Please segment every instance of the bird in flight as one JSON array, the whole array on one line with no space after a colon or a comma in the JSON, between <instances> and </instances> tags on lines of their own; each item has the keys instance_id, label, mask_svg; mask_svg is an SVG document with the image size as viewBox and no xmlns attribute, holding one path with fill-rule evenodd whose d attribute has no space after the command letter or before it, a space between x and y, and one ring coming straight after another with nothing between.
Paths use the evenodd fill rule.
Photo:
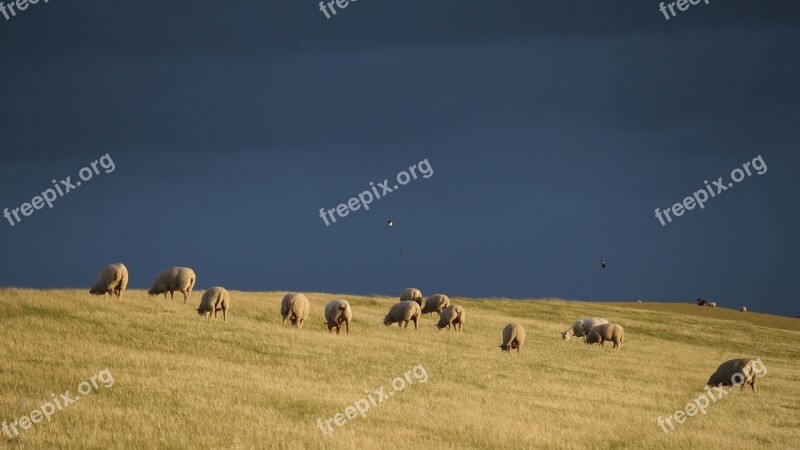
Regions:
<instances>
[{"instance_id":1,"label":"bird in flight","mask_svg":"<svg viewBox=\"0 0 800 450\"><path fill-rule=\"evenodd\" d=\"M598 262L600 262L601 268L605 268L607 264L606 263L604 259L602 259Z\"/></svg>"}]
</instances>

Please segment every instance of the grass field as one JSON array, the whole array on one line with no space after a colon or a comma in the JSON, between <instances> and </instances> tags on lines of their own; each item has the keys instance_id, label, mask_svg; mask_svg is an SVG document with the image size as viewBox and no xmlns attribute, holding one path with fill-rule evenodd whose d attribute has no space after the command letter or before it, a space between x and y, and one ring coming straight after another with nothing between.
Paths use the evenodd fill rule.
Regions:
<instances>
[{"instance_id":1,"label":"grass field","mask_svg":"<svg viewBox=\"0 0 800 450\"><path fill-rule=\"evenodd\" d=\"M530 448L796 448L800 438L800 319L674 304L596 303L555 300L452 299L466 309L467 319L463 335L435 330L436 315L422 318L419 330L383 327L381 320L396 298L310 293L311 315L303 330L280 327L279 305L284 292L232 292L232 307L228 322L202 320L194 310L203 292L195 292L188 303L147 297L143 291L127 291L121 301L89 296L84 290L33 290L1 289L3 369L0 375L0 420L12 423L68 389L74 395L79 384L107 368L114 385L99 388L11 439L4 435L0 445L12 448ZM704 392L704 383L722 361L737 357L760 358L768 372L759 382L757 394L737 389L666 435L655 421L676 412ZM576 319L588 316L604 317L625 327L626 335L621 351L585 345L577 338L564 343L558 334ZM382 387L392 391L390 381L415 368L411 384L324 437L316 419L328 419ZM349 337L328 335L322 315L324 304L333 298L345 298L352 304L354 319ZM525 325L529 335L521 355L499 351L502 327L513 320Z\"/></svg>"}]
</instances>

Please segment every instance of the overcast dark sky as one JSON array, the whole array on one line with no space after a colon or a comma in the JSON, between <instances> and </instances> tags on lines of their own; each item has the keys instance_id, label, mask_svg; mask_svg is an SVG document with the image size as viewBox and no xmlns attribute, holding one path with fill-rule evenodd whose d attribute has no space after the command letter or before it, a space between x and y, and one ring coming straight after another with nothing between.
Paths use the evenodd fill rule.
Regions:
<instances>
[{"instance_id":1,"label":"overcast dark sky","mask_svg":"<svg viewBox=\"0 0 800 450\"><path fill-rule=\"evenodd\" d=\"M14 225L0 217L0 286L88 288L103 265L123 261L131 272L131 287L147 288L157 272L169 266L190 266L197 272L199 289L217 285L244 290L289 290L398 295L405 286L453 296L687 302L701 295L727 307L800 315L797 258L799 235L800 3L793 1L705 1L666 21L654 0L554 2L418 1L357 0L328 20L314 1L53 1L36 3L0 25L0 208L16 209L67 176L77 182L79 170L108 152L116 168L100 174ZM426 158L434 172L429 179L420 178L327 227L319 215L389 177ZM656 208L664 210L760 154L768 169L763 175L753 175L664 226L653 216Z\"/></svg>"}]
</instances>

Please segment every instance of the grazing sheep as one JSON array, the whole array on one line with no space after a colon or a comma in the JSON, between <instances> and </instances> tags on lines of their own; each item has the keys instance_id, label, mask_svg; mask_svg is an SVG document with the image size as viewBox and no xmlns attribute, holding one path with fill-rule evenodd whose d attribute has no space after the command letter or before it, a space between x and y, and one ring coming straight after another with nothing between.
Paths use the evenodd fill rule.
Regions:
<instances>
[{"instance_id":1,"label":"grazing sheep","mask_svg":"<svg viewBox=\"0 0 800 450\"><path fill-rule=\"evenodd\" d=\"M708 303L707 300L701 298L697 298L696 303L699 306L704 306Z\"/></svg>"},{"instance_id":2,"label":"grazing sheep","mask_svg":"<svg viewBox=\"0 0 800 450\"><path fill-rule=\"evenodd\" d=\"M212 287L204 292L201 302L197 310L198 314L207 316L209 320L212 312L216 320L218 311L222 311L224 322L227 322L227 314L230 304L230 296L228 291L222 287Z\"/></svg>"},{"instance_id":3,"label":"grazing sheep","mask_svg":"<svg viewBox=\"0 0 800 450\"><path fill-rule=\"evenodd\" d=\"M421 315L421 306L414 301L402 301L392 306L383 321L384 325L389 326L394 323L398 323L398 326L407 328L409 321L413 322L416 330L418 327L418 321Z\"/></svg>"},{"instance_id":4,"label":"grazing sheep","mask_svg":"<svg viewBox=\"0 0 800 450\"><path fill-rule=\"evenodd\" d=\"M167 291L174 300L174 292L178 291L184 294L184 303L186 303L196 282L196 276L193 270L189 268L179 267L173 267L163 271L157 275L151 287L147 293L152 296L163 293L166 299Z\"/></svg>"},{"instance_id":5,"label":"grazing sheep","mask_svg":"<svg viewBox=\"0 0 800 450\"><path fill-rule=\"evenodd\" d=\"M747 310L746 306L741 306L740 311L741 312L747 312Z\"/></svg>"},{"instance_id":6,"label":"grazing sheep","mask_svg":"<svg viewBox=\"0 0 800 450\"><path fill-rule=\"evenodd\" d=\"M428 297L425 301L425 305L422 309L422 314L428 314L434 312L441 316L441 312L447 307L450 306L450 300L448 296L443 294L438 294Z\"/></svg>"},{"instance_id":7,"label":"grazing sheep","mask_svg":"<svg viewBox=\"0 0 800 450\"><path fill-rule=\"evenodd\" d=\"M499 346L502 351L510 352L510 350L515 348L519 354L526 338L526 331L522 325L515 323L510 323L505 326L503 330L503 343Z\"/></svg>"},{"instance_id":8,"label":"grazing sheep","mask_svg":"<svg viewBox=\"0 0 800 450\"><path fill-rule=\"evenodd\" d=\"M342 323L345 323L346 332L349 336L349 326L352 319L352 311L348 302L344 300L337 300L332 301L325 306L325 316L329 332L335 331L336 334L339 334Z\"/></svg>"},{"instance_id":9,"label":"grazing sheep","mask_svg":"<svg viewBox=\"0 0 800 450\"><path fill-rule=\"evenodd\" d=\"M637 300L637 303L642 303L642 301L641 300Z\"/></svg>"},{"instance_id":10,"label":"grazing sheep","mask_svg":"<svg viewBox=\"0 0 800 450\"><path fill-rule=\"evenodd\" d=\"M449 330L451 326L459 333L463 331L463 327L465 320L465 312L462 306L458 305L451 305L444 309L440 315L440 319L437 325L438 329L446 328Z\"/></svg>"},{"instance_id":11,"label":"grazing sheep","mask_svg":"<svg viewBox=\"0 0 800 450\"><path fill-rule=\"evenodd\" d=\"M116 263L104 267L100 272L94 284L89 291L90 294L99 295L104 295L107 299L109 294L116 295L119 299L127 287L128 281L128 271L125 265L121 263Z\"/></svg>"},{"instance_id":12,"label":"grazing sheep","mask_svg":"<svg viewBox=\"0 0 800 450\"><path fill-rule=\"evenodd\" d=\"M421 291L415 288L406 288L402 293L400 297L400 301L413 301L417 302L419 306L422 306L423 298Z\"/></svg>"},{"instance_id":13,"label":"grazing sheep","mask_svg":"<svg viewBox=\"0 0 800 450\"><path fill-rule=\"evenodd\" d=\"M302 293L290 292L285 295L282 300L281 308L282 323L285 327L287 319L290 320L291 324L301 330L304 321L307 319L310 309L310 303L306 296Z\"/></svg>"},{"instance_id":14,"label":"grazing sheep","mask_svg":"<svg viewBox=\"0 0 800 450\"><path fill-rule=\"evenodd\" d=\"M754 360L744 358L742 359L735 359L727 361L721 364L713 375L708 380L707 385L713 386L717 386L721 385L725 386L740 385L742 391L748 383L755 394L756 389L757 372Z\"/></svg>"},{"instance_id":15,"label":"grazing sheep","mask_svg":"<svg viewBox=\"0 0 800 450\"><path fill-rule=\"evenodd\" d=\"M597 344L604 347L604 341L612 341L615 350L620 348L624 338L624 330L620 325L611 323L599 325L593 328L585 338L585 344Z\"/></svg>"},{"instance_id":16,"label":"grazing sheep","mask_svg":"<svg viewBox=\"0 0 800 450\"><path fill-rule=\"evenodd\" d=\"M563 340L569 340L573 335L576 337L585 337L595 327L602 324L609 324L608 320L601 318L585 318L575 321L571 327L561 333Z\"/></svg>"},{"instance_id":17,"label":"grazing sheep","mask_svg":"<svg viewBox=\"0 0 800 450\"><path fill-rule=\"evenodd\" d=\"M717 306L718 305L714 302L707 302L705 305L705 306L713 308L716 308Z\"/></svg>"}]
</instances>

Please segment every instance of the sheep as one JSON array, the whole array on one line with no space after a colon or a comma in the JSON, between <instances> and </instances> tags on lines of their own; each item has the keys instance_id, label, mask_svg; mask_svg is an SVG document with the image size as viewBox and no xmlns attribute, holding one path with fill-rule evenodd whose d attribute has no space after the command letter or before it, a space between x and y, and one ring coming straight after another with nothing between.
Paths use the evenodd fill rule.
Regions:
<instances>
[{"instance_id":1,"label":"sheep","mask_svg":"<svg viewBox=\"0 0 800 450\"><path fill-rule=\"evenodd\" d=\"M499 346L502 351L510 352L510 350L515 348L519 354L526 338L526 331L522 325L515 323L508 323L503 330L503 343Z\"/></svg>"},{"instance_id":2,"label":"sheep","mask_svg":"<svg viewBox=\"0 0 800 450\"><path fill-rule=\"evenodd\" d=\"M422 306L423 298L421 291L415 288L406 288L402 293L400 297L400 301L413 301L417 302L420 307Z\"/></svg>"},{"instance_id":3,"label":"sheep","mask_svg":"<svg viewBox=\"0 0 800 450\"><path fill-rule=\"evenodd\" d=\"M212 287L205 291L202 297L201 303L197 309L198 314L206 316L210 319L212 311L216 320L218 311L222 311L224 323L227 321L227 314L230 304L230 294L224 287Z\"/></svg>"},{"instance_id":4,"label":"sheep","mask_svg":"<svg viewBox=\"0 0 800 450\"><path fill-rule=\"evenodd\" d=\"M329 332L334 332L339 334L342 323L345 323L346 332L349 336L349 326L352 319L352 311L348 302L344 300L340 300L336 299L327 304L325 308L325 316Z\"/></svg>"},{"instance_id":5,"label":"sheep","mask_svg":"<svg viewBox=\"0 0 800 450\"><path fill-rule=\"evenodd\" d=\"M196 276L193 270L189 268L179 267L172 267L161 272L157 275L151 287L147 293L152 296L163 293L166 299L167 291L174 300L174 291L180 291L184 296L184 303L186 303L196 282Z\"/></svg>"},{"instance_id":6,"label":"sheep","mask_svg":"<svg viewBox=\"0 0 800 450\"><path fill-rule=\"evenodd\" d=\"M747 310L746 306L741 306L739 311L742 312L747 312Z\"/></svg>"},{"instance_id":7,"label":"sheep","mask_svg":"<svg viewBox=\"0 0 800 450\"><path fill-rule=\"evenodd\" d=\"M585 344L597 344L602 347L604 347L604 341L612 341L615 350L620 348L624 338L624 330L620 325L611 323L599 325L593 328L585 338Z\"/></svg>"},{"instance_id":8,"label":"sheep","mask_svg":"<svg viewBox=\"0 0 800 450\"><path fill-rule=\"evenodd\" d=\"M696 303L699 306L704 306L708 303L707 300L701 298L697 298Z\"/></svg>"},{"instance_id":9,"label":"sheep","mask_svg":"<svg viewBox=\"0 0 800 450\"><path fill-rule=\"evenodd\" d=\"M561 333L563 340L569 340L573 335L576 337L584 337L596 326L610 323L605 318L585 318L575 321L571 327Z\"/></svg>"},{"instance_id":10,"label":"sheep","mask_svg":"<svg viewBox=\"0 0 800 450\"><path fill-rule=\"evenodd\" d=\"M450 300L448 296L443 294L438 294L428 297L425 301L425 305L422 309L422 314L428 314L434 312L441 316L441 312L447 307L450 306Z\"/></svg>"},{"instance_id":11,"label":"sheep","mask_svg":"<svg viewBox=\"0 0 800 450\"><path fill-rule=\"evenodd\" d=\"M750 384L752 390L755 394L756 388L756 383L758 372L756 368L756 361L744 358L742 359L735 359L729 360L721 364L713 375L708 380L707 385L712 386L717 386L721 385L726 386L739 385L743 391L747 384Z\"/></svg>"},{"instance_id":12,"label":"sheep","mask_svg":"<svg viewBox=\"0 0 800 450\"><path fill-rule=\"evenodd\" d=\"M128 284L128 271L125 265L121 263L116 263L104 267L100 272L94 284L89 291L90 294L99 295L104 295L107 299L109 295L115 295L120 299Z\"/></svg>"},{"instance_id":13,"label":"sheep","mask_svg":"<svg viewBox=\"0 0 800 450\"><path fill-rule=\"evenodd\" d=\"M301 330L304 321L307 319L310 309L310 302L303 293L289 292L282 298L281 309L282 323L285 327L287 319L290 320L291 324Z\"/></svg>"},{"instance_id":14,"label":"sheep","mask_svg":"<svg viewBox=\"0 0 800 450\"><path fill-rule=\"evenodd\" d=\"M718 305L714 302L707 302L705 305L705 306L713 308L716 308L717 306Z\"/></svg>"},{"instance_id":15,"label":"sheep","mask_svg":"<svg viewBox=\"0 0 800 450\"><path fill-rule=\"evenodd\" d=\"M460 333L463 331L463 327L465 320L465 312L462 306L458 305L451 305L444 309L441 314L438 324L436 326L440 329L446 328L449 330L452 324L454 330Z\"/></svg>"},{"instance_id":16,"label":"sheep","mask_svg":"<svg viewBox=\"0 0 800 450\"><path fill-rule=\"evenodd\" d=\"M414 323L416 330L418 327L418 321L421 315L421 306L414 301L401 301L391 307L383 321L384 325L389 326L394 323L398 323L398 326L407 328L409 321Z\"/></svg>"}]
</instances>

